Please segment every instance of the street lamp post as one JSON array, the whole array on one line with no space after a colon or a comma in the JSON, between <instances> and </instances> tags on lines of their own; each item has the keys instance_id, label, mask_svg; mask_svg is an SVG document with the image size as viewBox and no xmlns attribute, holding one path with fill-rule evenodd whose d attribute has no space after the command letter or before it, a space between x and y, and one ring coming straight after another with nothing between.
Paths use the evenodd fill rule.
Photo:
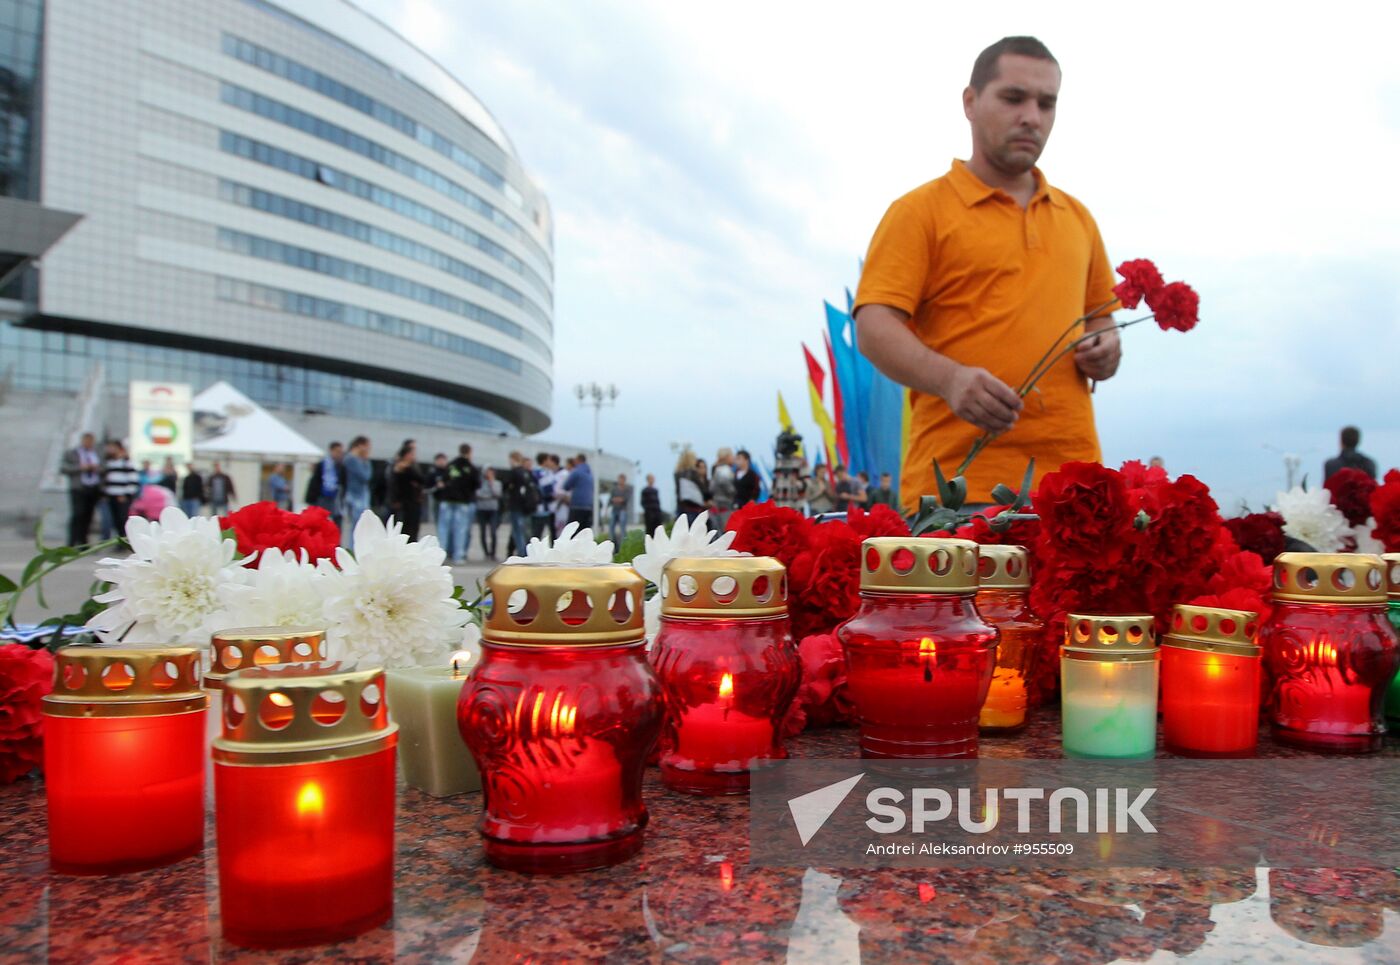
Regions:
<instances>
[{"instance_id":1,"label":"street lamp post","mask_svg":"<svg viewBox=\"0 0 1400 965\"><path fill-rule=\"evenodd\" d=\"M600 385L596 382L585 385L576 385L575 394L581 406L592 406L594 410L594 426L593 449L594 453L593 480L594 484L593 505L593 525L596 532L601 532L601 510L600 463L601 459L600 436L600 416L602 407L614 405L620 392L614 384Z\"/></svg>"}]
</instances>

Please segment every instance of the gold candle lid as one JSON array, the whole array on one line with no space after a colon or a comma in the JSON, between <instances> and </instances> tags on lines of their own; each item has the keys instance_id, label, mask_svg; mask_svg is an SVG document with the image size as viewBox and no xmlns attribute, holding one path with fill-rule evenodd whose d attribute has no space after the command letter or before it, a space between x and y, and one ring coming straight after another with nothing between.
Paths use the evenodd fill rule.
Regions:
<instances>
[{"instance_id":1,"label":"gold candle lid","mask_svg":"<svg viewBox=\"0 0 1400 965\"><path fill-rule=\"evenodd\" d=\"M1400 602L1400 553L1388 553L1380 555L1385 567L1388 600Z\"/></svg>"},{"instance_id":2,"label":"gold candle lid","mask_svg":"<svg viewBox=\"0 0 1400 965\"><path fill-rule=\"evenodd\" d=\"M645 639L643 604L644 579L630 566L618 565L575 566L554 564L512 564L497 566L485 579L492 603L483 624L482 639L487 644L549 647L610 646L639 643Z\"/></svg>"},{"instance_id":3,"label":"gold candle lid","mask_svg":"<svg viewBox=\"0 0 1400 965\"><path fill-rule=\"evenodd\" d=\"M685 557L672 559L664 566L660 585L662 616L704 618L750 618L780 616L787 614L787 589L786 570L782 563L772 557L733 556L729 557Z\"/></svg>"},{"instance_id":4,"label":"gold candle lid","mask_svg":"<svg viewBox=\"0 0 1400 965\"><path fill-rule=\"evenodd\" d=\"M1162 646L1224 654L1254 657L1262 655L1262 649L1253 642L1259 618L1256 612L1183 604L1174 607L1170 630L1162 639Z\"/></svg>"},{"instance_id":5,"label":"gold candle lid","mask_svg":"<svg viewBox=\"0 0 1400 965\"><path fill-rule=\"evenodd\" d=\"M1030 562L1028 550L1024 546L997 544L986 544L979 547L979 586L983 589L1028 589L1030 585Z\"/></svg>"},{"instance_id":6,"label":"gold candle lid","mask_svg":"<svg viewBox=\"0 0 1400 965\"><path fill-rule=\"evenodd\" d=\"M278 765L337 760L362 756L396 744L398 726L388 718L383 668L349 670L340 661L260 667L235 672L225 679L222 695L222 734L213 741L212 757L221 763L240 765Z\"/></svg>"},{"instance_id":7,"label":"gold candle lid","mask_svg":"<svg viewBox=\"0 0 1400 965\"><path fill-rule=\"evenodd\" d=\"M1136 614L1121 615L1069 614L1066 621L1066 643L1063 654L1070 659L1128 662L1156 659L1157 639L1153 616Z\"/></svg>"},{"instance_id":8,"label":"gold candle lid","mask_svg":"<svg viewBox=\"0 0 1400 965\"><path fill-rule=\"evenodd\" d=\"M210 668L203 678L206 688L219 689L230 673L262 666L292 663L320 662L326 660L326 630L314 627L253 627L222 630L212 634Z\"/></svg>"},{"instance_id":9,"label":"gold candle lid","mask_svg":"<svg viewBox=\"0 0 1400 965\"><path fill-rule=\"evenodd\" d=\"M1308 603L1370 604L1383 603L1386 599L1385 563L1380 556L1368 554L1316 553L1288 552L1275 557L1272 595L1275 600Z\"/></svg>"},{"instance_id":10,"label":"gold candle lid","mask_svg":"<svg viewBox=\"0 0 1400 965\"><path fill-rule=\"evenodd\" d=\"M873 537L863 541L860 587L862 591L905 593L941 593L950 594L973 593L978 589L978 544L969 540L945 538Z\"/></svg>"},{"instance_id":11,"label":"gold candle lid","mask_svg":"<svg viewBox=\"0 0 1400 965\"><path fill-rule=\"evenodd\" d=\"M44 712L51 716L80 717L117 717L174 715L204 710L209 700L200 688L200 651L193 647L154 646L145 647L71 646L62 648L55 653L54 690L43 698Z\"/></svg>"}]
</instances>

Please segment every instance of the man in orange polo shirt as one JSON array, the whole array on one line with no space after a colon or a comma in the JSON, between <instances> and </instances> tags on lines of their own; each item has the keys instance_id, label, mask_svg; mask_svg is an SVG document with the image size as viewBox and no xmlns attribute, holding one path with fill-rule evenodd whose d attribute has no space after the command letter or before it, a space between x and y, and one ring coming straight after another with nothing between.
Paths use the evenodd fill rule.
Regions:
<instances>
[{"instance_id":1,"label":"man in orange polo shirt","mask_svg":"<svg viewBox=\"0 0 1400 965\"><path fill-rule=\"evenodd\" d=\"M950 172L909 192L891 205L871 241L855 303L859 349L886 375L911 389L912 420L901 485L903 506L912 513L921 495L935 492L933 459L950 475L985 430L998 434L967 471L968 503L989 502L996 483L1018 486L1031 456L1037 461L1037 478L1069 461L1101 459L1088 382L1112 377L1120 361L1120 343L1107 309L1114 306L1112 271L1095 221L1079 201L1048 184L1036 165L1053 125L1061 77L1059 65L1040 40L1010 36L985 49L976 61L962 101L974 140L971 159L954 161ZM1101 313L1086 324L1088 331L1103 331L1057 363L1024 401L1015 392L1041 356L1074 318L1097 310Z\"/></svg>"}]
</instances>

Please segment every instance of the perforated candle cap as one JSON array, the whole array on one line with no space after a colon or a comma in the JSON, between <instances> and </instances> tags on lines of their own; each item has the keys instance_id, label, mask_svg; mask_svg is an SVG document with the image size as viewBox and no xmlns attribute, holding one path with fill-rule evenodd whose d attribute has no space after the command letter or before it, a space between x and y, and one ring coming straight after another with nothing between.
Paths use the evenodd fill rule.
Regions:
<instances>
[{"instance_id":1,"label":"perforated candle cap","mask_svg":"<svg viewBox=\"0 0 1400 965\"><path fill-rule=\"evenodd\" d=\"M1385 570L1388 599L1392 601L1400 601L1400 553L1388 553L1381 556Z\"/></svg>"},{"instance_id":2,"label":"perforated candle cap","mask_svg":"<svg viewBox=\"0 0 1400 965\"><path fill-rule=\"evenodd\" d=\"M736 556L732 557L685 557L669 560L663 570L660 586L662 615L684 618L755 618L781 616L787 613L787 589L786 570L782 563L771 557Z\"/></svg>"},{"instance_id":3,"label":"perforated candle cap","mask_svg":"<svg viewBox=\"0 0 1400 965\"><path fill-rule=\"evenodd\" d=\"M484 643L520 646L608 646L637 643L644 639L643 593L646 582L632 567L620 565L575 566L553 564L510 564L496 567L485 579L492 603L484 622L482 636Z\"/></svg>"},{"instance_id":4,"label":"perforated candle cap","mask_svg":"<svg viewBox=\"0 0 1400 965\"><path fill-rule=\"evenodd\" d=\"M1024 546L988 544L979 546L979 561L978 565L979 585L981 589L1028 589L1030 585L1030 560L1028 551Z\"/></svg>"},{"instance_id":5,"label":"perforated candle cap","mask_svg":"<svg viewBox=\"0 0 1400 965\"><path fill-rule=\"evenodd\" d=\"M1274 564L1272 596L1275 600L1308 603L1369 604L1384 603L1386 598L1386 565L1380 556L1370 554L1290 553L1277 555Z\"/></svg>"},{"instance_id":6,"label":"perforated candle cap","mask_svg":"<svg viewBox=\"0 0 1400 965\"><path fill-rule=\"evenodd\" d=\"M398 727L388 716L383 668L349 669L338 661L253 668L236 672L225 678L221 699L222 733L213 743L213 758L220 763L242 765L274 765L336 760L364 755L395 744Z\"/></svg>"},{"instance_id":7,"label":"perforated candle cap","mask_svg":"<svg viewBox=\"0 0 1400 965\"><path fill-rule=\"evenodd\" d=\"M974 593L978 588L979 545L969 540L902 537L873 537L863 541L860 587L862 591L897 593L946 593L951 594Z\"/></svg>"},{"instance_id":8,"label":"perforated candle cap","mask_svg":"<svg viewBox=\"0 0 1400 965\"><path fill-rule=\"evenodd\" d=\"M1117 615L1093 614L1069 614L1067 618L1065 655L1072 659L1127 661L1155 659L1157 652L1157 638L1153 616L1139 614Z\"/></svg>"},{"instance_id":9,"label":"perforated candle cap","mask_svg":"<svg viewBox=\"0 0 1400 965\"><path fill-rule=\"evenodd\" d=\"M207 706L208 698L200 689L200 651L193 647L152 646L144 647L69 646L56 651L54 689L43 700L44 713L54 716L91 717L151 716L195 712Z\"/></svg>"},{"instance_id":10,"label":"perforated candle cap","mask_svg":"<svg viewBox=\"0 0 1400 965\"><path fill-rule=\"evenodd\" d=\"M212 634L210 668L203 678L208 689L220 689L227 674L256 667L292 663L321 662L327 658L325 629L317 627L255 627L222 630Z\"/></svg>"},{"instance_id":11,"label":"perforated candle cap","mask_svg":"<svg viewBox=\"0 0 1400 965\"><path fill-rule=\"evenodd\" d=\"M1259 618L1256 612L1192 605L1178 605L1174 608L1169 632L1162 637L1162 646L1242 656L1260 656L1263 650L1253 642Z\"/></svg>"}]
</instances>

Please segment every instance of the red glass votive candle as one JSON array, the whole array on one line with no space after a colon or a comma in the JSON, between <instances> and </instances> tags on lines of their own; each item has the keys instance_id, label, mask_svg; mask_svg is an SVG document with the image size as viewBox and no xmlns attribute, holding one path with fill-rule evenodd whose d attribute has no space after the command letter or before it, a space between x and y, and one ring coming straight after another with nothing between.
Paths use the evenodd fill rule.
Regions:
<instances>
[{"instance_id":1,"label":"red glass votive candle","mask_svg":"<svg viewBox=\"0 0 1400 965\"><path fill-rule=\"evenodd\" d=\"M1255 754L1259 723L1261 664L1262 650L1253 642L1259 616L1253 612L1178 604L1174 609L1170 632L1162 638L1160 662L1163 736L1167 751L1190 757L1249 757Z\"/></svg>"},{"instance_id":2,"label":"red glass votive candle","mask_svg":"<svg viewBox=\"0 0 1400 965\"><path fill-rule=\"evenodd\" d=\"M849 691L859 725L862 757L874 758L933 758L977 756L978 718L990 686L996 661L998 631L982 619L973 600L978 587L978 545L967 540L883 537L865 540L862 550L860 606L856 614L836 630L846 655Z\"/></svg>"},{"instance_id":3,"label":"red glass votive candle","mask_svg":"<svg viewBox=\"0 0 1400 965\"><path fill-rule=\"evenodd\" d=\"M1026 722L1028 706L1028 685L1034 662L1044 642L1044 625L1031 609L1029 602L1030 572L1029 554L1025 547L1012 545L981 545L979 549L979 589L975 598L977 609L982 618L999 631L996 662L992 681L979 716L979 727L983 733L1012 733L1021 729Z\"/></svg>"},{"instance_id":4,"label":"red glass votive candle","mask_svg":"<svg viewBox=\"0 0 1400 965\"><path fill-rule=\"evenodd\" d=\"M42 699L45 718L45 773L51 866L56 872L74 874L112 874L164 865L199 852L203 847L205 722L207 698L200 690L200 652L194 647L117 648L69 646L56 653L54 691Z\"/></svg>"},{"instance_id":5,"label":"red glass votive candle","mask_svg":"<svg viewBox=\"0 0 1400 965\"><path fill-rule=\"evenodd\" d=\"M661 684L667 714L662 728L660 765L663 782L672 790L703 795L741 794L749 789L751 767L766 759L785 758L781 726L800 682L800 666L787 615L785 566L769 557L674 558L663 571L661 627L649 656Z\"/></svg>"},{"instance_id":6,"label":"red glass votive candle","mask_svg":"<svg viewBox=\"0 0 1400 965\"><path fill-rule=\"evenodd\" d=\"M500 867L532 873L566 873L616 864L641 850L647 817L641 791L643 769L658 737L663 713L659 683L644 653L643 580L631 567L516 564L498 567L485 579L492 601L483 629L481 658L462 691L457 713L462 735L481 773L484 799L480 828L486 859Z\"/></svg>"},{"instance_id":7,"label":"red glass votive candle","mask_svg":"<svg viewBox=\"0 0 1400 965\"><path fill-rule=\"evenodd\" d=\"M1386 690L1400 665L1400 643L1387 618L1383 563L1379 555L1357 554L1285 553L1275 558L1273 598L1277 605L1258 633L1269 684L1269 711L1274 737L1282 742L1320 751L1352 753L1379 751L1385 731L1383 709Z\"/></svg>"},{"instance_id":8,"label":"red glass votive candle","mask_svg":"<svg viewBox=\"0 0 1400 965\"><path fill-rule=\"evenodd\" d=\"M233 944L262 948L292 947L333 942L364 932L386 921L392 914L397 727L387 713L381 669L346 671L338 662L248 669L227 676L222 690L223 733L214 743L216 821L219 857L220 908L224 935Z\"/></svg>"}]
</instances>

